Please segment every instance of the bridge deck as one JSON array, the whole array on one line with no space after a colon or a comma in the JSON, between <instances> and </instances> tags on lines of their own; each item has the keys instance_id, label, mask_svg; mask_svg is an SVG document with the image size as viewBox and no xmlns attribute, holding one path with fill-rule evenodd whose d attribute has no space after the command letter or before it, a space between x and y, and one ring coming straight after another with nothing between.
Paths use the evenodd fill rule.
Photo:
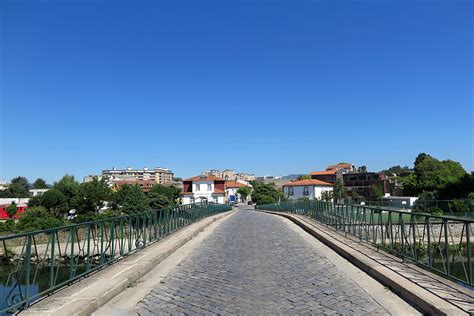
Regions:
<instances>
[{"instance_id":1,"label":"bridge deck","mask_svg":"<svg viewBox=\"0 0 474 316\"><path fill-rule=\"evenodd\" d=\"M467 314L474 312L474 292L468 288L430 272L418 266L410 261L406 261L377 248L371 244L366 242L362 242L356 237L349 235L345 236L322 224L316 222L302 215L291 215L328 237L333 244L337 242L366 257L378 264L392 271L406 280L409 287L418 287L432 294L432 296L438 298L452 306L452 311L458 311L454 313Z\"/></svg>"},{"instance_id":2,"label":"bridge deck","mask_svg":"<svg viewBox=\"0 0 474 316\"><path fill-rule=\"evenodd\" d=\"M177 266L136 306L134 311L140 315L161 314L207 314L211 313L224 314L234 313L243 314L298 314L307 313L330 314L385 314L389 312L365 290L336 265L296 232L280 217L247 210L240 210L223 223L188 256Z\"/></svg>"}]
</instances>

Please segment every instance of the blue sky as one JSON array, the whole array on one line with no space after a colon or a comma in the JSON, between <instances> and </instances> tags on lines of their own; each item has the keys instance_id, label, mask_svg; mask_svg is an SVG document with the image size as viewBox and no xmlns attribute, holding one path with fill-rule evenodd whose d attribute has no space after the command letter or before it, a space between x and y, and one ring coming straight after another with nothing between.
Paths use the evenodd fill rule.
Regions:
<instances>
[{"instance_id":1,"label":"blue sky","mask_svg":"<svg viewBox=\"0 0 474 316\"><path fill-rule=\"evenodd\" d=\"M438 158L459 160L467 170L474 170L473 137L473 31L474 9L472 1L174 1L38 1L4 0L0 2L0 28L1 157L0 180L22 175L32 180L40 176L52 182L66 173L81 177L112 167L169 167L179 176L191 176L210 168L232 168L255 173L281 175L324 169L328 164L347 161L376 170L400 164L412 166L417 153L426 152Z\"/></svg>"}]
</instances>

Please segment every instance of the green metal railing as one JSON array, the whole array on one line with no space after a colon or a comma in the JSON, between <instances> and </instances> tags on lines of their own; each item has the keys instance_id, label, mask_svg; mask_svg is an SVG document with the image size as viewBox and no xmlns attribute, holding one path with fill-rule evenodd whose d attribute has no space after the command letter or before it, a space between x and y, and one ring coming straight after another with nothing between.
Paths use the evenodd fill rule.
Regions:
<instances>
[{"instance_id":1,"label":"green metal railing","mask_svg":"<svg viewBox=\"0 0 474 316\"><path fill-rule=\"evenodd\" d=\"M449 216L440 216L379 208L340 204L319 201L305 200L303 201L283 202L278 204L258 205L258 209L296 214L300 214L322 223L339 232L356 236L362 241L369 242L402 258L411 260L428 269L448 278L473 286L473 254L474 248L472 235L473 235L474 220Z\"/></svg>"},{"instance_id":2,"label":"green metal railing","mask_svg":"<svg viewBox=\"0 0 474 316\"><path fill-rule=\"evenodd\" d=\"M126 256L143 248L148 244L156 241L176 230L207 216L230 210L229 205L198 203L170 208L127 215L51 229L0 237L0 314L8 314L24 309L33 302L78 279L107 266Z\"/></svg>"}]
</instances>

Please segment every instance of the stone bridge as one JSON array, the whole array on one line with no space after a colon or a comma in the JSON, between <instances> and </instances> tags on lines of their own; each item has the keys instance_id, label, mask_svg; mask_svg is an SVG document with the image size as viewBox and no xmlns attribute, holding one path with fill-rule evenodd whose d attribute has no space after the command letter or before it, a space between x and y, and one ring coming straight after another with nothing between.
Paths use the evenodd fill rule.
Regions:
<instances>
[{"instance_id":1,"label":"stone bridge","mask_svg":"<svg viewBox=\"0 0 474 316\"><path fill-rule=\"evenodd\" d=\"M28 315L91 315L232 314L307 314L330 315L413 315L417 314L452 315L469 314L474 308L474 293L471 289L436 275L349 237L335 233L322 225L300 215L281 215L256 211L252 207L241 205L232 211L212 216L186 227L137 253L66 288L34 304L22 313Z\"/></svg>"}]
</instances>

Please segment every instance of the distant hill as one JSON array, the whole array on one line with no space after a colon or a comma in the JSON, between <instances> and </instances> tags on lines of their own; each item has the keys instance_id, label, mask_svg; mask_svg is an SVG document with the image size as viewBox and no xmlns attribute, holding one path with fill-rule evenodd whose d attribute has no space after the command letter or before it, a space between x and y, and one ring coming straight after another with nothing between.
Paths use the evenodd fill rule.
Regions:
<instances>
[{"instance_id":1,"label":"distant hill","mask_svg":"<svg viewBox=\"0 0 474 316\"><path fill-rule=\"evenodd\" d=\"M291 175L283 176L282 179L289 180L294 180L303 175L305 174L289 174Z\"/></svg>"}]
</instances>

